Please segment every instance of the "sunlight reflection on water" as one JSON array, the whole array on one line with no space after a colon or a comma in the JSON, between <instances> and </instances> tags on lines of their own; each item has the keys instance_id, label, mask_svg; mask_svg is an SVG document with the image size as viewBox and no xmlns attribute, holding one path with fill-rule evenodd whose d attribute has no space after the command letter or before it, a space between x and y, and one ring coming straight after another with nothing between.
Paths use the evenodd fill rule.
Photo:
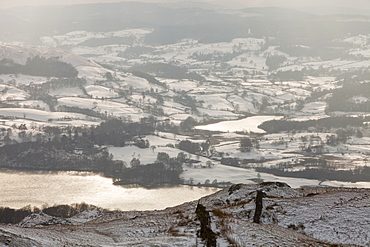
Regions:
<instances>
[{"instance_id":1,"label":"sunlight reflection on water","mask_svg":"<svg viewBox=\"0 0 370 247\"><path fill-rule=\"evenodd\" d=\"M175 206L185 202L195 200L218 191L218 189L210 188L203 188L184 186L151 189L139 188L129 188L118 186L114 186L111 179L102 177L98 175L89 173L61 172L42 172L38 173L24 172L12 172L1 170L0 173L0 206L5 206L13 208L19 208L28 205L37 206L59 204L70 204L83 202L110 209L131 210L146 210L163 209L167 207Z\"/></svg>"}]
</instances>

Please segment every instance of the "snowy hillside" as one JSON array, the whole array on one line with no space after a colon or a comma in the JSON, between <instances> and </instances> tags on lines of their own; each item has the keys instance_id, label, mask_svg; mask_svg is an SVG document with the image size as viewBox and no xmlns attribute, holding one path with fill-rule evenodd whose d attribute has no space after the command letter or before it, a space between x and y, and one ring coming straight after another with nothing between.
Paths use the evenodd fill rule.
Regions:
<instances>
[{"instance_id":1,"label":"snowy hillside","mask_svg":"<svg viewBox=\"0 0 370 247\"><path fill-rule=\"evenodd\" d=\"M48 58L58 58L67 63L69 63L76 67L81 66L93 66L100 67L99 65L82 57L66 51L61 49L50 49L33 47L29 47L10 45L6 45L2 44L0 47L0 60L5 59L10 59L19 64L25 64L28 58L31 58L37 56Z\"/></svg>"},{"instance_id":2,"label":"snowy hillside","mask_svg":"<svg viewBox=\"0 0 370 247\"><path fill-rule=\"evenodd\" d=\"M67 51L60 49L50 49L39 47L30 47L4 44L0 44L0 61L4 59L8 59L13 61L18 64L25 65L28 59L31 59L38 56L47 59L52 58L56 58L60 61L70 64L74 67L84 76L88 75L92 75L91 71L95 71L99 73L105 73L109 71L109 70L103 68L99 65L93 61L87 59L83 57Z\"/></svg>"}]
</instances>

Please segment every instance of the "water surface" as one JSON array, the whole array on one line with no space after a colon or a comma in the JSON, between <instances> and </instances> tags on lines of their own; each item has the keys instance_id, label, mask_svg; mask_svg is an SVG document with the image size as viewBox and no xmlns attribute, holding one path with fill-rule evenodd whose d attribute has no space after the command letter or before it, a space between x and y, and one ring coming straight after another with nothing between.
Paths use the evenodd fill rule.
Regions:
<instances>
[{"instance_id":1,"label":"water surface","mask_svg":"<svg viewBox=\"0 0 370 247\"><path fill-rule=\"evenodd\" d=\"M146 210L163 209L167 207L175 206L185 202L195 200L218 191L218 189L210 188L203 188L184 186L179 186L167 188L150 189L138 188L127 188L113 185L111 179L102 177L98 175L89 173L59 172L43 172L39 173L23 172L10 172L6 170L0 170L0 206L15 208L19 208L28 205L40 207L45 204L51 205L56 204L66 204L79 203L83 202L110 209L131 210Z\"/></svg>"}]
</instances>

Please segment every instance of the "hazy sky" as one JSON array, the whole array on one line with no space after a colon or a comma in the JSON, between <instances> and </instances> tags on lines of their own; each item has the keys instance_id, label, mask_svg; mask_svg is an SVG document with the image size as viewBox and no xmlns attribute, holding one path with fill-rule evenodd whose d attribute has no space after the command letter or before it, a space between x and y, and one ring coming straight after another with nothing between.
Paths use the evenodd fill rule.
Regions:
<instances>
[{"instance_id":1,"label":"hazy sky","mask_svg":"<svg viewBox=\"0 0 370 247\"><path fill-rule=\"evenodd\" d=\"M245 7L274 6L296 8L303 8L307 6L322 6L329 7L327 6L340 7L348 7L362 9L370 9L370 0L193 0L196 1L200 1L219 4L219 5ZM84 3L107 2L114 2L131 1L129 0L0 0L0 8L6 8L15 6L34 5L46 5L55 4L60 5L71 4ZM172 2L187 1L189 0L138 0L144 2Z\"/></svg>"}]
</instances>

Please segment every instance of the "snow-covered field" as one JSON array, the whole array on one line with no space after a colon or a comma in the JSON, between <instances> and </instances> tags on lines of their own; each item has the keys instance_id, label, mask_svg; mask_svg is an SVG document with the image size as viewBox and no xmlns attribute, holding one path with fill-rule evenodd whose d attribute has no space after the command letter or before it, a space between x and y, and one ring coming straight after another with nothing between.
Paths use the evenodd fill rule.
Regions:
<instances>
[{"instance_id":1,"label":"snow-covered field","mask_svg":"<svg viewBox=\"0 0 370 247\"><path fill-rule=\"evenodd\" d=\"M249 117L244 119L232 121L225 121L213 124L206 125L202 126L196 126L195 129L204 130L214 131L229 132L247 132L260 133L264 133L264 131L263 130L258 128L258 126L267 121L282 119L284 117L278 116L256 116L252 117Z\"/></svg>"},{"instance_id":2,"label":"snow-covered field","mask_svg":"<svg viewBox=\"0 0 370 247\"><path fill-rule=\"evenodd\" d=\"M74 107L78 107L82 109L89 109L101 113L108 115L112 115L118 117L125 117L130 116L134 121L138 121L141 118L145 116L145 115L141 109L122 103L98 99L83 98L75 97L65 97L58 99L58 105L61 106Z\"/></svg>"},{"instance_id":3,"label":"snow-covered field","mask_svg":"<svg viewBox=\"0 0 370 247\"><path fill-rule=\"evenodd\" d=\"M24 108L0 108L0 115L7 117L12 117L16 118L34 120L32 121L47 122L51 119L51 120L72 119L87 120L87 119L91 120L92 118L85 115L76 113L58 112L49 112L40 110Z\"/></svg>"},{"instance_id":4,"label":"snow-covered field","mask_svg":"<svg viewBox=\"0 0 370 247\"><path fill-rule=\"evenodd\" d=\"M105 87L101 86L90 85L85 88L88 94L94 98L111 98L118 97L118 95L115 91L110 88Z\"/></svg>"}]
</instances>

